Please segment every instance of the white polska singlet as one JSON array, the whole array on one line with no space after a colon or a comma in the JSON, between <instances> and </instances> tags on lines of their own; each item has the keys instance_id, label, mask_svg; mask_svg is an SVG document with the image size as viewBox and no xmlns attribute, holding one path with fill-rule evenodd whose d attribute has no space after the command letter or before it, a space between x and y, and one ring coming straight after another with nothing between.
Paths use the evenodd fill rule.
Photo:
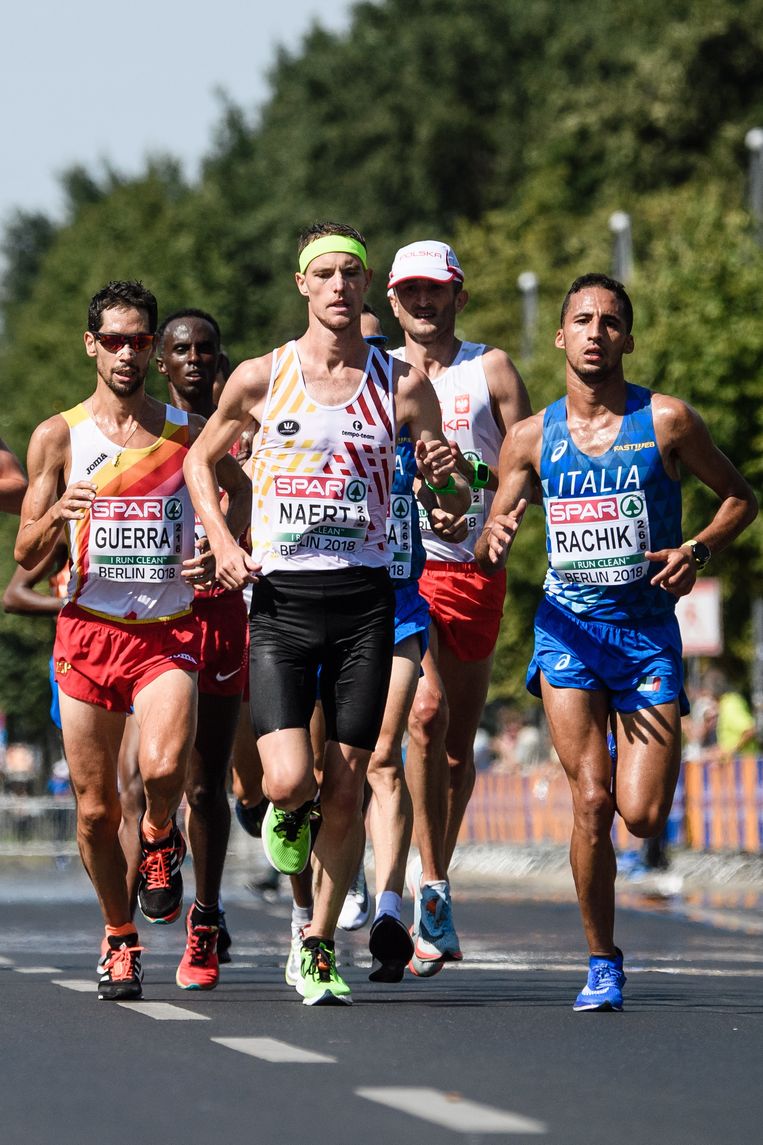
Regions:
<instances>
[{"instance_id":1,"label":"white polska singlet","mask_svg":"<svg viewBox=\"0 0 763 1145\"><path fill-rule=\"evenodd\" d=\"M493 415L489 390L483 363L486 345L464 341L461 345L454 361L446 371L431 380L440 404L445 440L456 442L466 458L475 464L481 460L493 468L497 465L503 437ZM419 519L427 560L469 563L474 561L474 547L484 527L494 496L493 490L472 490L472 503L466 515L469 532L463 542L452 544L441 541L431 530L426 510L419 504ZM404 347L391 352L400 360L406 360Z\"/></svg>"}]
</instances>

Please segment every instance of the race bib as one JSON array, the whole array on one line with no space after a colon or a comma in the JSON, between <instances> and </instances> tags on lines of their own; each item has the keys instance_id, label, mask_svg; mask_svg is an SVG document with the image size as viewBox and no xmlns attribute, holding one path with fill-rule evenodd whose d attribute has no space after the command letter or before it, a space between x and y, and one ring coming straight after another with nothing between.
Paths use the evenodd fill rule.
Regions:
<instances>
[{"instance_id":1,"label":"race bib","mask_svg":"<svg viewBox=\"0 0 763 1145\"><path fill-rule=\"evenodd\" d=\"M97 497L92 506L88 549L90 566L100 578L123 581L164 581L178 579L183 558L184 504L179 497L145 497L123 498Z\"/></svg>"},{"instance_id":2,"label":"race bib","mask_svg":"<svg viewBox=\"0 0 763 1145\"><path fill-rule=\"evenodd\" d=\"M392 493L390 500L386 525L387 544L391 555L390 576L395 580L405 580L411 577L413 544L412 523L413 495Z\"/></svg>"},{"instance_id":3,"label":"race bib","mask_svg":"<svg viewBox=\"0 0 763 1145\"><path fill-rule=\"evenodd\" d=\"M650 533L646 497L641 489L598 497L584 498L549 498L547 502L548 533L550 542L550 565L565 582L616 585L635 581L645 577L649 563L644 555L650 548Z\"/></svg>"},{"instance_id":4,"label":"race bib","mask_svg":"<svg viewBox=\"0 0 763 1145\"><path fill-rule=\"evenodd\" d=\"M306 477L282 474L273 479L276 513L272 534L272 547L282 556L292 556L303 550L312 549L320 552L349 553L357 551L363 546L369 525L368 482L359 477L323 476Z\"/></svg>"}]
</instances>

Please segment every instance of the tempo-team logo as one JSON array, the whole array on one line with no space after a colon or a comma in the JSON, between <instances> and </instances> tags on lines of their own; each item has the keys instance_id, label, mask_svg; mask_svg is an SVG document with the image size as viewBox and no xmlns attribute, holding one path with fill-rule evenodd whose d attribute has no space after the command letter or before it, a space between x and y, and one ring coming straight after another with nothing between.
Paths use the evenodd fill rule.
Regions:
<instances>
[{"instance_id":1,"label":"tempo-team logo","mask_svg":"<svg viewBox=\"0 0 763 1145\"><path fill-rule=\"evenodd\" d=\"M593 498L589 499L563 499L550 501L548 505L548 514L550 523L556 525L583 522L614 521L619 519L618 501L614 498Z\"/></svg>"},{"instance_id":2,"label":"tempo-team logo","mask_svg":"<svg viewBox=\"0 0 763 1145\"><path fill-rule=\"evenodd\" d=\"M325 476L304 476L280 474L274 477L274 489L276 496L284 498L311 498L335 500L341 500L345 495L345 478Z\"/></svg>"},{"instance_id":3,"label":"tempo-team logo","mask_svg":"<svg viewBox=\"0 0 763 1145\"><path fill-rule=\"evenodd\" d=\"M563 440L556 445L551 456L551 461L554 462L558 461L565 453L568 447L568 440Z\"/></svg>"},{"instance_id":4,"label":"tempo-team logo","mask_svg":"<svg viewBox=\"0 0 763 1145\"><path fill-rule=\"evenodd\" d=\"M300 427L300 423L294 419L284 419L276 425L277 432L283 436L293 436L298 433Z\"/></svg>"},{"instance_id":5,"label":"tempo-team logo","mask_svg":"<svg viewBox=\"0 0 763 1145\"><path fill-rule=\"evenodd\" d=\"M92 504L91 511L92 517L97 520L135 520L144 521L151 520L160 521L164 519L164 504L162 499L137 497L130 499L125 499L106 497L97 498ZM167 502L167 507L173 505L173 510L177 515L169 519L178 519L182 514L182 502L174 498Z\"/></svg>"}]
</instances>

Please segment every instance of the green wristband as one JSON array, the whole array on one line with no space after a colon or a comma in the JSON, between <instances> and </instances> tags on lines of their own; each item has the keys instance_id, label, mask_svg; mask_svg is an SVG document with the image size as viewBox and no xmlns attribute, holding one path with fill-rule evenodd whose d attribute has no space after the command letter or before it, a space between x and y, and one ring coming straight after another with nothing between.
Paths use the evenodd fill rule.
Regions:
<instances>
[{"instance_id":1,"label":"green wristband","mask_svg":"<svg viewBox=\"0 0 763 1145\"><path fill-rule=\"evenodd\" d=\"M451 473L445 485L440 487L435 486L425 479L425 484L434 494L455 494L458 490L453 474Z\"/></svg>"}]
</instances>

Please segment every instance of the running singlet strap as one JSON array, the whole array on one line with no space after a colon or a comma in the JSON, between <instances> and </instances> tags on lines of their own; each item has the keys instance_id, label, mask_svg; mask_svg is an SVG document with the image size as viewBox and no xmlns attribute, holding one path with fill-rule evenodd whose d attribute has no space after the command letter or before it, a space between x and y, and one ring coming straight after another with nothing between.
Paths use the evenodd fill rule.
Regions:
<instances>
[{"instance_id":1,"label":"running singlet strap","mask_svg":"<svg viewBox=\"0 0 763 1145\"><path fill-rule=\"evenodd\" d=\"M183 475L183 462L189 447L188 413L165 405L165 423L155 443L142 449L124 448L103 435L83 404L62 413L69 427L71 447L70 483L89 479L96 487L96 497L84 519L68 522L67 529L71 560L68 600L99 616L134 623L163 621L189 612L194 590L181 579L182 562L194 554L194 513Z\"/></svg>"},{"instance_id":2,"label":"running singlet strap","mask_svg":"<svg viewBox=\"0 0 763 1145\"><path fill-rule=\"evenodd\" d=\"M545 593L557 606L598 621L631 624L641 619L666 617L675 610L675 597L650 583L659 566L648 562L644 553L681 545L681 484L666 473L656 440L651 403L651 390L628 383L625 410L619 432L611 447L601 455L589 456L577 448L568 430L565 398L554 403L545 410L540 469L545 515L549 565L544 584Z\"/></svg>"},{"instance_id":3,"label":"running singlet strap","mask_svg":"<svg viewBox=\"0 0 763 1145\"><path fill-rule=\"evenodd\" d=\"M340 407L321 406L307 391L295 342L273 352L273 365L264 415L254 445L252 460L252 556L266 575L274 571L289 571L388 566L390 562L385 526L394 462L395 431L392 363L389 356L370 346L365 369L354 395Z\"/></svg>"}]
</instances>

